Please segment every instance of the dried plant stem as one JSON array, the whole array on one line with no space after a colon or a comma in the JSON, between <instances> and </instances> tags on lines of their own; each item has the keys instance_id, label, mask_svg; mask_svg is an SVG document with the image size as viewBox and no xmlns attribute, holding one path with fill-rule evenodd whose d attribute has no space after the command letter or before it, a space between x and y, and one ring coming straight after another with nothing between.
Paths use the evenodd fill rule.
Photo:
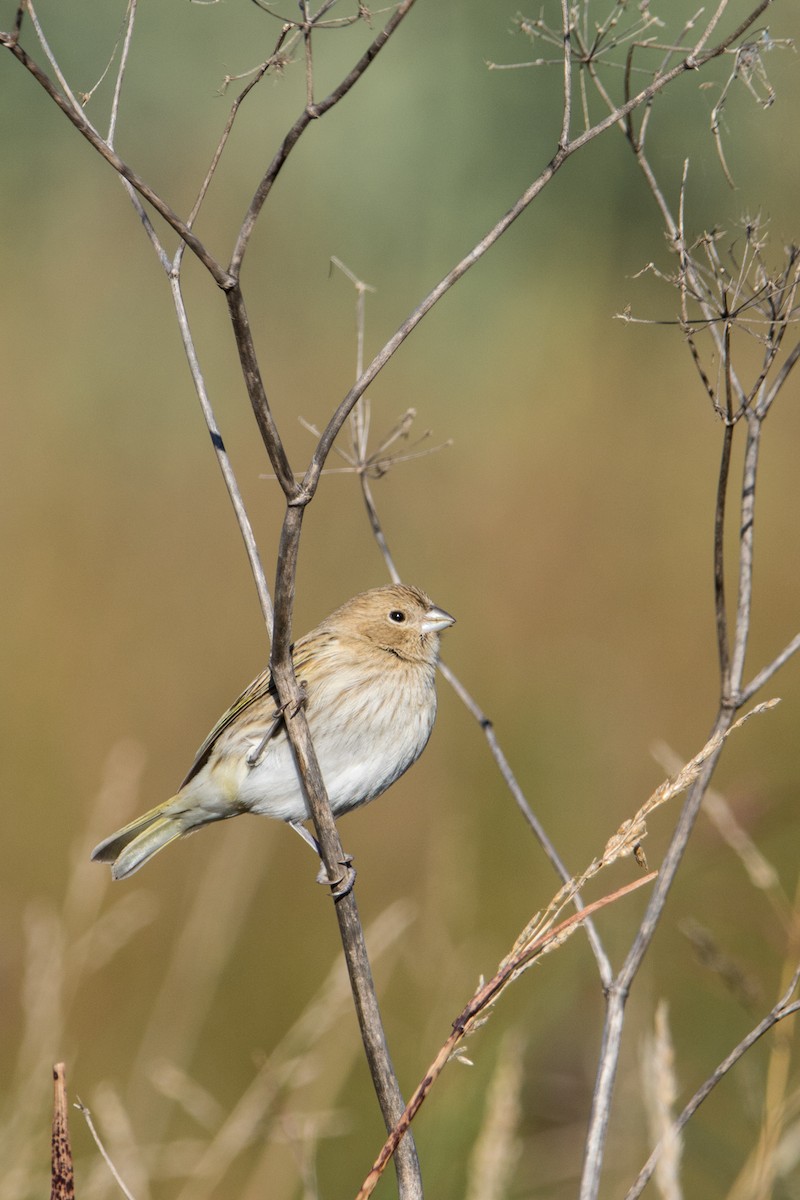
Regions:
<instances>
[{"instance_id":1,"label":"dried plant stem","mask_svg":"<svg viewBox=\"0 0 800 1200\"><path fill-rule=\"evenodd\" d=\"M717 642L720 676L729 686L730 674L730 659L725 589L724 550L725 518L728 483L734 431L732 423L726 421L723 436L723 442L718 481L714 526L714 584Z\"/></svg>"},{"instance_id":2,"label":"dried plant stem","mask_svg":"<svg viewBox=\"0 0 800 1200\"><path fill-rule=\"evenodd\" d=\"M192 379L210 437L214 453L224 480L244 544L268 634L271 637L273 625L273 607L255 536L210 400L192 336L178 272L172 270L168 276L178 324Z\"/></svg>"},{"instance_id":3,"label":"dried plant stem","mask_svg":"<svg viewBox=\"0 0 800 1200\"><path fill-rule=\"evenodd\" d=\"M51 1181L51 1200L74 1200L75 1193L74 1186L72 1153L69 1134L64 1063L57 1063L53 1069L54 1095L54 1104L52 1128Z\"/></svg>"},{"instance_id":4,"label":"dried plant stem","mask_svg":"<svg viewBox=\"0 0 800 1200\"><path fill-rule=\"evenodd\" d=\"M741 695L742 704L747 703L757 691L761 689L800 649L800 634L797 634L792 640L776 657L773 661L757 673L746 687L742 688Z\"/></svg>"},{"instance_id":5,"label":"dried plant stem","mask_svg":"<svg viewBox=\"0 0 800 1200\"><path fill-rule=\"evenodd\" d=\"M295 145L311 123L320 118L342 100L363 75L408 14L416 0L401 0L385 25L350 71L324 100L314 103L307 103L303 111L287 134L255 192L241 226L231 258L230 269L232 277L238 280L243 259L260 213L278 176Z\"/></svg>"},{"instance_id":6,"label":"dried plant stem","mask_svg":"<svg viewBox=\"0 0 800 1200\"><path fill-rule=\"evenodd\" d=\"M224 289L232 283L228 275L199 239L163 199L126 163L122 160L108 143L95 129L79 108L75 108L62 94L46 73L27 53L19 43L16 36L0 32L0 46L5 46L38 83L81 134L121 177L127 181L155 210L182 239L206 268L217 284Z\"/></svg>"},{"instance_id":7,"label":"dried plant stem","mask_svg":"<svg viewBox=\"0 0 800 1200\"><path fill-rule=\"evenodd\" d=\"M287 731L304 785L320 848L321 856L332 889L344 952L363 1043L373 1083L387 1130L398 1122L405 1106L390 1056L374 985L362 926L359 917L348 858L343 851L311 739L288 649L283 662L274 658L275 641L273 645L272 671L281 702L287 705ZM423 1194L419 1162L413 1139L408 1139L397 1157L398 1188L403 1200L415 1200ZM279 568L276 596L276 631L278 605L286 600ZM299 523L303 509L289 509Z\"/></svg>"}]
</instances>

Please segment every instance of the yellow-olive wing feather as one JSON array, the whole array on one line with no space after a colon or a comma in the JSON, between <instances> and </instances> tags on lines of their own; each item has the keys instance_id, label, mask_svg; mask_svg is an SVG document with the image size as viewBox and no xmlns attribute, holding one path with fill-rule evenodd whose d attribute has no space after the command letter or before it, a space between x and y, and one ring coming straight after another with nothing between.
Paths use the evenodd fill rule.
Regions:
<instances>
[{"instance_id":1,"label":"yellow-olive wing feather","mask_svg":"<svg viewBox=\"0 0 800 1200\"><path fill-rule=\"evenodd\" d=\"M277 696L268 667L253 680L215 725L198 750L191 768L180 786L180 791L189 783L206 763L220 735L248 708L269 696L274 700L274 710L265 712L265 725L278 714Z\"/></svg>"},{"instance_id":2,"label":"yellow-olive wing feather","mask_svg":"<svg viewBox=\"0 0 800 1200\"><path fill-rule=\"evenodd\" d=\"M276 722L270 736L275 736L281 728L282 720L275 721L279 710L277 694L269 668L265 668L248 686L220 719L208 735L197 752L193 764L179 788L181 790L191 781L206 763L220 735L246 710L267 697L273 700L273 708L265 710L264 717L265 734L270 721ZM302 683L309 661L313 658L312 635L307 635L296 643L292 648L293 663L298 679Z\"/></svg>"}]
</instances>

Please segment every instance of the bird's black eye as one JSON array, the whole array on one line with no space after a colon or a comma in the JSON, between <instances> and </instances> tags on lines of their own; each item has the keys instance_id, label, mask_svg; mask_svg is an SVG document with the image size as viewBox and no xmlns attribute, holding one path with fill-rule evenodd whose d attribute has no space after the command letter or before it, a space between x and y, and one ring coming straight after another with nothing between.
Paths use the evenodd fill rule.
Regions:
<instances>
[{"instance_id":1,"label":"bird's black eye","mask_svg":"<svg viewBox=\"0 0 800 1200\"><path fill-rule=\"evenodd\" d=\"M398 624L403 623L406 619L406 614L401 610L391 610L389 613L389 619L393 622Z\"/></svg>"}]
</instances>

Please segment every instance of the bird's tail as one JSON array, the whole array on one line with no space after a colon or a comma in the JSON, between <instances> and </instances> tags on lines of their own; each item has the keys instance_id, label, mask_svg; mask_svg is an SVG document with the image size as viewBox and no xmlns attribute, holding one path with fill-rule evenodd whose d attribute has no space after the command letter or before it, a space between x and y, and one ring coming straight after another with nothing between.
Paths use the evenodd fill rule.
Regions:
<instances>
[{"instance_id":1,"label":"bird's tail","mask_svg":"<svg viewBox=\"0 0 800 1200\"><path fill-rule=\"evenodd\" d=\"M132 874L164 847L191 830L194 826L186 821L186 812L167 812L174 803L173 797L116 832L95 847L91 856L92 860L111 863L113 879L122 879Z\"/></svg>"}]
</instances>

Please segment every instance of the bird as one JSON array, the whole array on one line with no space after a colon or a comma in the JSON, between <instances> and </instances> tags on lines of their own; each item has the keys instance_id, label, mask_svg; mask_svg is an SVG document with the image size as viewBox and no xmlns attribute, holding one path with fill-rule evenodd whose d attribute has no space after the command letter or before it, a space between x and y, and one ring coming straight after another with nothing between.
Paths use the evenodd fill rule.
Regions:
<instances>
[{"instance_id":1,"label":"bird","mask_svg":"<svg viewBox=\"0 0 800 1200\"><path fill-rule=\"evenodd\" d=\"M380 796L419 758L431 735L437 708L435 681L442 632L456 620L417 587L394 583L360 593L338 608L290 649L311 736L334 816L342 815ZM188 773L175 795L103 840L92 852L92 860L110 864L114 880L131 876L167 845L207 824L249 812L285 821L319 852L317 842L302 823L310 817L271 672L268 667L258 675L220 719L201 746Z\"/></svg>"}]
</instances>

